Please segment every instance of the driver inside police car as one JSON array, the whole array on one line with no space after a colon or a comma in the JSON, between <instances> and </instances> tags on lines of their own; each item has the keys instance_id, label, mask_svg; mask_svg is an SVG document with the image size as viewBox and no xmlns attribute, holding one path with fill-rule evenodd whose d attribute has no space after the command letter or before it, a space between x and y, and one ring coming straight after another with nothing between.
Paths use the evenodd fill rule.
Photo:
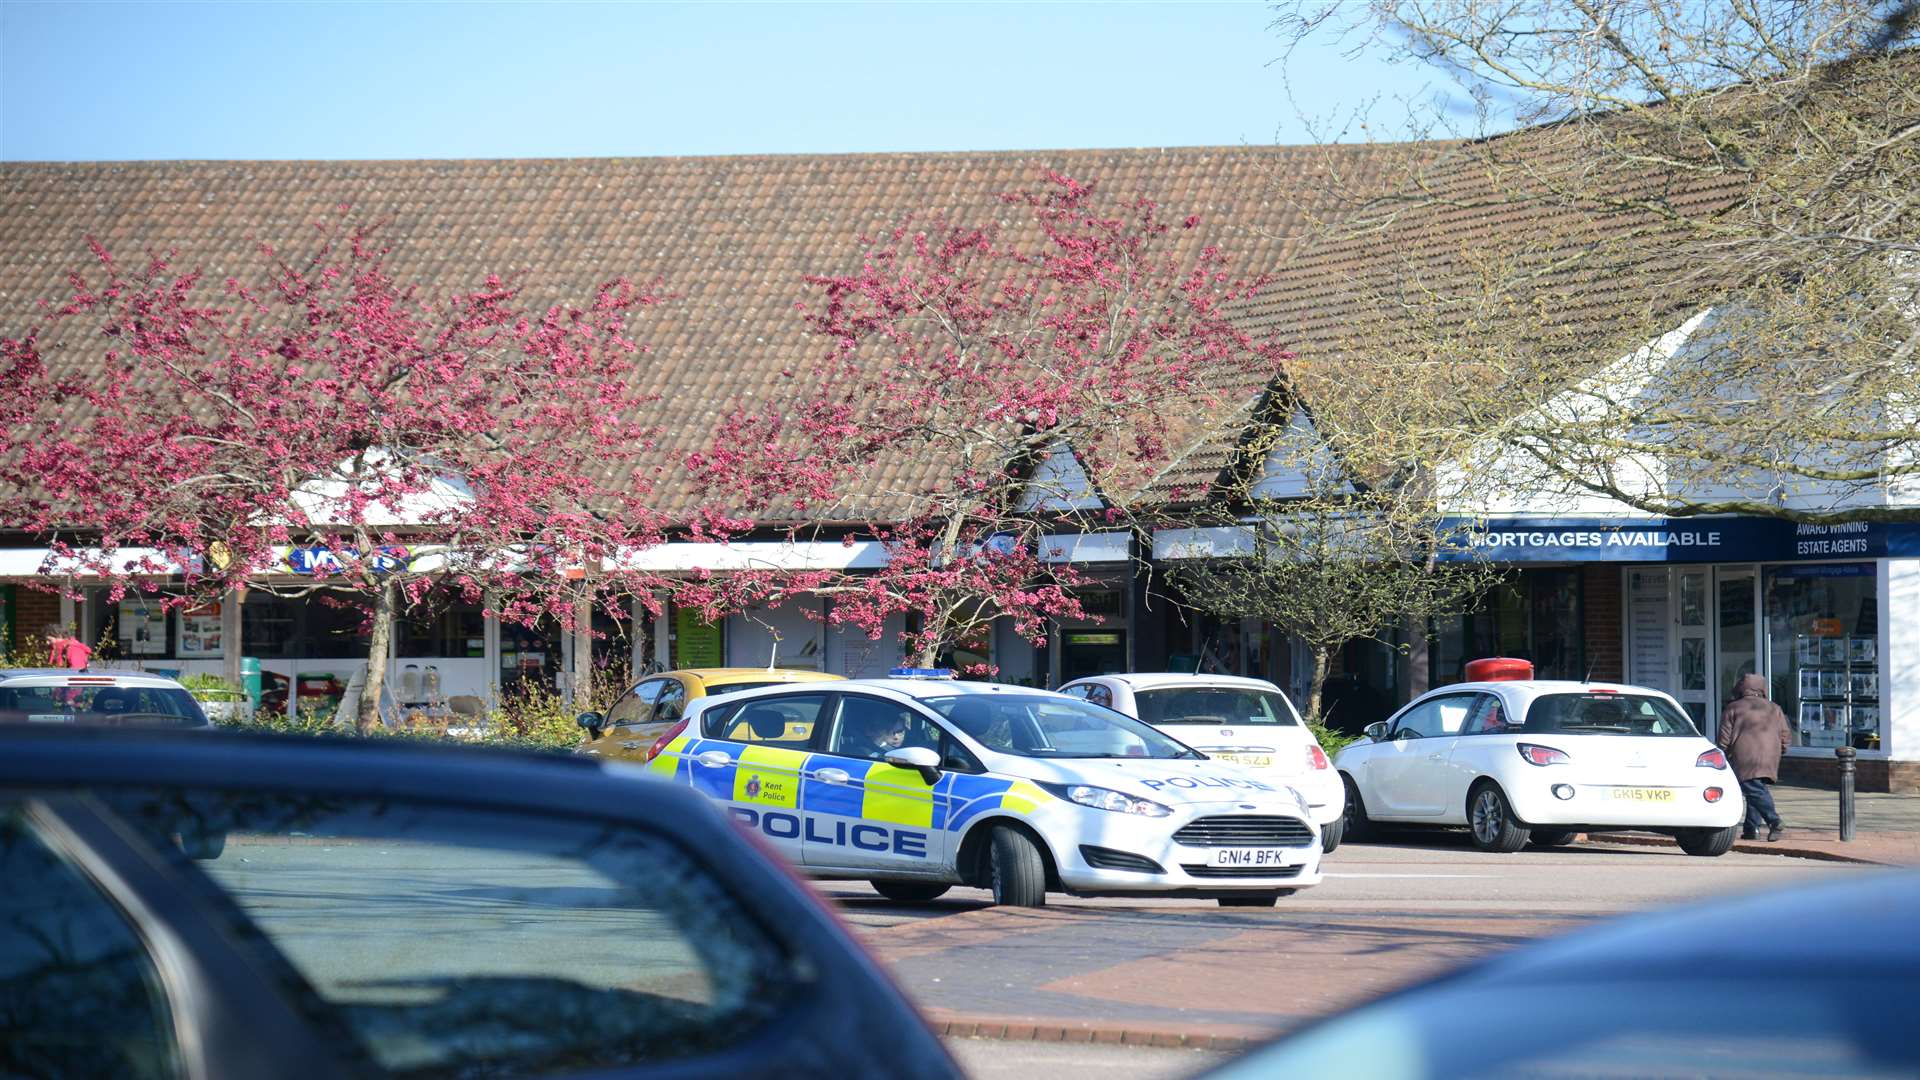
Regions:
<instances>
[{"instance_id":1,"label":"driver inside police car","mask_svg":"<svg viewBox=\"0 0 1920 1080\"><path fill-rule=\"evenodd\" d=\"M841 753L880 760L888 753L903 746L907 731L906 715L898 712L865 710L851 711L842 719Z\"/></svg>"}]
</instances>

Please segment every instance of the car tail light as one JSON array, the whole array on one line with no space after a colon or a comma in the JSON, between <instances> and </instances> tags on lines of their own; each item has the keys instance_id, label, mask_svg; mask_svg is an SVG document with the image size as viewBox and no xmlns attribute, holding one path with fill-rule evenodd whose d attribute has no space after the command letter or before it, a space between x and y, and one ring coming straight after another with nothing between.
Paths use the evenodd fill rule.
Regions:
<instances>
[{"instance_id":1,"label":"car tail light","mask_svg":"<svg viewBox=\"0 0 1920 1080\"><path fill-rule=\"evenodd\" d=\"M1330 767L1330 761L1322 748L1316 743L1311 743L1307 749L1308 767L1313 770L1324 770Z\"/></svg>"},{"instance_id":2,"label":"car tail light","mask_svg":"<svg viewBox=\"0 0 1920 1080\"><path fill-rule=\"evenodd\" d=\"M1703 796L1706 802L1711 803L1716 803L1721 800L1724 794L1723 788L1717 787L1709 787L1704 789Z\"/></svg>"},{"instance_id":3,"label":"car tail light","mask_svg":"<svg viewBox=\"0 0 1920 1080\"><path fill-rule=\"evenodd\" d=\"M1541 766L1568 763L1571 759L1565 752L1549 747L1535 744L1521 743L1516 747L1522 757L1531 764Z\"/></svg>"},{"instance_id":4,"label":"car tail light","mask_svg":"<svg viewBox=\"0 0 1920 1080\"><path fill-rule=\"evenodd\" d=\"M1696 766L1723 770L1727 769L1728 765L1724 751L1718 748L1714 748L1702 753L1696 758Z\"/></svg>"},{"instance_id":5,"label":"car tail light","mask_svg":"<svg viewBox=\"0 0 1920 1080\"><path fill-rule=\"evenodd\" d=\"M643 757L643 763L650 762L662 752L670 742L683 733L688 726L690 718L683 718L656 740Z\"/></svg>"}]
</instances>

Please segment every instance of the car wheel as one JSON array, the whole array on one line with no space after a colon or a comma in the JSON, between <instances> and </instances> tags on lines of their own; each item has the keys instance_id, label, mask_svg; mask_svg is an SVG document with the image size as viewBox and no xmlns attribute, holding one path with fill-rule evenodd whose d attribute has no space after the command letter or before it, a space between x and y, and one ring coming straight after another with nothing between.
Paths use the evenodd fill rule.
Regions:
<instances>
[{"instance_id":1,"label":"car wheel","mask_svg":"<svg viewBox=\"0 0 1920 1080\"><path fill-rule=\"evenodd\" d=\"M1739 826L1730 826L1723 829L1693 829L1681 830L1676 833L1676 838L1683 851L1690 856L1715 857L1724 854L1733 847Z\"/></svg>"},{"instance_id":2,"label":"car wheel","mask_svg":"<svg viewBox=\"0 0 1920 1080\"><path fill-rule=\"evenodd\" d=\"M1345 787L1346 801L1342 817L1342 840L1352 843L1365 843L1375 839L1375 829L1368 817L1356 783L1343 774L1342 779Z\"/></svg>"},{"instance_id":3,"label":"car wheel","mask_svg":"<svg viewBox=\"0 0 1920 1080\"><path fill-rule=\"evenodd\" d=\"M178 845L183 854L192 859L205 861L216 860L223 854L227 839L226 830L197 830L191 833L183 833L178 835Z\"/></svg>"},{"instance_id":4,"label":"car wheel","mask_svg":"<svg viewBox=\"0 0 1920 1080\"><path fill-rule=\"evenodd\" d=\"M1530 837L1530 842L1533 846L1546 848L1563 847L1572 843L1577 833L1571 830L1532 830Z\"/></svg>"},{"instance_id":5,"label":"car wheel","mask_svg":"<svg viewBox=\"0 0 1920 1080\"><path fill-rule=\"evenodd\" d=\"M1519 851L1528 841L1530 832L1517 821L1503 793L1497 784L1488 781L1475 788L1469 796L1468 817L1473 844L1480 850L1497 853L1510 853Z\"/></svg>"},{"instance_id":6,"label":"car wheel","mask_svg":"<svg viewBox=\"0 0 1920 1080\"><path fill-rule=\"evenodd\" d=\"M1344 836L1346 818L1343 811L1343 816L1321 826L1322 835L1321 844L1323 853L1332 853L1340 844Z\"/></svg>"},{"instance_id":7,"label":"car wheel","mask_svg":"<svg viewBox=\"0 0 1920 1080\"><path fill-rule=\"evenodd\" d=\"M1034 841L1025 833L1012 826L995 826L990 839L990 885L995 903L1004 906L1043 907L1046 899L1046 879L1044 862Z\"/></svg>"},{"instance_id":8,"label":"car wheel","mask_svg":"<svg viewBox=\"0 0 1920 1080\"><path fill-rule=\"evenodd\" d=\"M902 881L894 880L875 880L870 882L874 889L887 899L900 902L917 903L931 901L950 891L951 885L944 883Z\"/></svg>"},{"instance_id":9,"label":"car wheel","mask_svg":"<svg viewBox=\"0 0 1920 1080\"><path fill-rule=\"evenodd\" d=\"M1217 898L1220 907L1274 907L1280 898L1291 895L1293 890L1280 890L1280 891L1252 893L1236 896Z\"/></svg>"}]
</instances>

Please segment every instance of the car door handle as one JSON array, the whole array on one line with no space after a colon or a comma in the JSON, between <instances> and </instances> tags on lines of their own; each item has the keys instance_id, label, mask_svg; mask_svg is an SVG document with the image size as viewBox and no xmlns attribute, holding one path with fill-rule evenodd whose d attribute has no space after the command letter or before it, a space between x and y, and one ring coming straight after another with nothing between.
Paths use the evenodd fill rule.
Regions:
<instances>
[{"instance_id":1,"label":"car door handle","mask_svg":"<svg viewBox=\"0 0 1920 1080\"><path fill-rule=\"evenodd\" d=\"M823 783L841 785L848 783L850 779L849 772L836 768L821 768L814 773L814 777Z\"/></svg>"},{"instance_id":2,"label":"car door handle","mask_svg":"<svg viewBox=\"0 0 1920 1080\"><path fill-rule=\"evenodd\" d=\"M1445 759L1446 755L1443 753L1435 753L1429 755L1429 761L1441 761Z\"/></svg>"},{"instance_id":3,"label":"car door handle","mask_svg":"<svg viewBox=\"0 0 1920 1080\"><path fill-rule=\"evenodd\" d=\"M636 750L640 748L640 743L637 741L627 741L620 744L623 750Z\"/></svg>"},{"instance_id":4,"label":"car door handle","mask_svg":"<svg viewBox=\"0 0 1920 1080\"><path fill-rule=\"evenodd\" d=\"M715 768L724 767L733 763L733 759L725 751L713 750L700 753L695 758L696 762L701 765Z\"/></svg>"}]
</instances>

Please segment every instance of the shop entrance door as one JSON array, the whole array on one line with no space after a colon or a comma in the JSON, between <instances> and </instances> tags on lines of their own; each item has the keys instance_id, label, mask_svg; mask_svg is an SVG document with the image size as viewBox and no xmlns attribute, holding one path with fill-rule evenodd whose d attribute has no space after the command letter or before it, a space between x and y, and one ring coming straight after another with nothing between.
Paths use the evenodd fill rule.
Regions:
<instances>
[{"instance_id":1,"label":"shop entrance door","mask_svg":"<svg viewBox=\"0 0 1920 1080\"><path fill-rule=\"evenodd\" d=\"M1715 572L1715 661L1713 670L1711 706L1708 711L1709 727L1703 729L1710 738L1717 735L1718 706L1723 706L1731 696L1735 684L1741 676L1759 672L1759 623L1756 617L1758 593L1757 574L1754 566L1717 568Z\"/></svg>"},{"instance_id":2,"label":"shop entrance door","mask_svg":"<svg viewBox=\"0 0 1920 1080\"><path fill-rule=\"evenodd\" d=\"M1125 630L1061 630L1060 683L1091 675L1126 672L1126 651Z\"/></svg>"},{"instance_id":3,"label":"shop entrance door","mask_svg":"<svg viewBox=\"0 0 1920 1080\"><path fill-rule=\"evenodd\" d=\"M1627 683L1671 692L1673 681L1671 633L1672 628L1670 576L1667 567L1632 567L1627 570L1628 634Z\"/></svg>"},{"instance_id":4,"label":"shop entrance door","mask_svg":"<svg viewBox=\"0 0 1920 1080\"><path fill-rule=\"evenodd\" d=\"M1709 658L1712 654L1710 583L1713 575L1709 566L1677 568L1673 573L1676 671L1674 695L1693 718L1697 727L1704 732L1710 729L1708 715L1710 711Z\"/></svg>"}]
</instances>

